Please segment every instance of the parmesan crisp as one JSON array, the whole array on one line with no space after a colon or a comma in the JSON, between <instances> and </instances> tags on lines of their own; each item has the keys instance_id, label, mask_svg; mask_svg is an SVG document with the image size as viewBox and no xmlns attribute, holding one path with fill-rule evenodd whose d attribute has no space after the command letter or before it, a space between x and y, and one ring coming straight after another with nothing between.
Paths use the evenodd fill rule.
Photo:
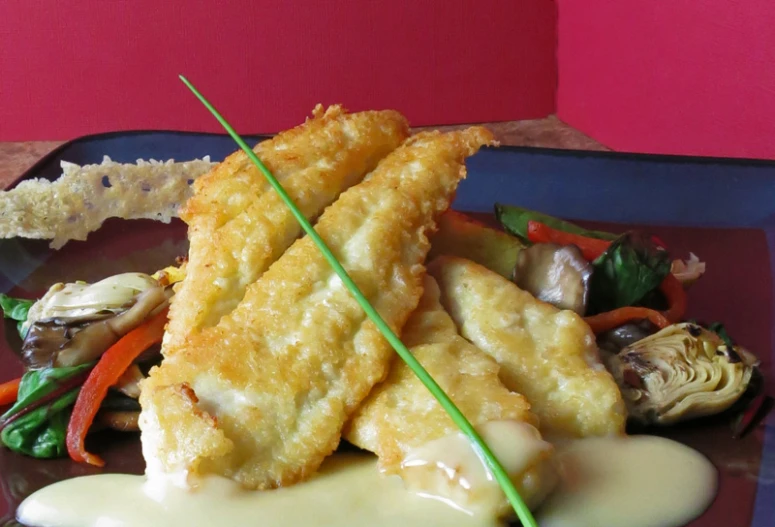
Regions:
<instances>
[{"instance_id":1,"label":"parmesan crisp","mask_svg":"<svg viewBox=\"0 0 775 527\"><path fill-rule=\"evenodd\" d=\"M193 193L191 185L195 179L211 170L216 164L208 157L186 162L138 160L136 164L118 164L105 155L102 163L82 166L62 161L63 175L54 182L43 179L25 180L12 190L0 192L0 238L20 237L52 240L50 247L59 250L68 240L85 240L90 232L97 230L106 219L113 217L128 219L151 219L167 223L178 214L178 209Z\"/></svg>"}]
</instances>

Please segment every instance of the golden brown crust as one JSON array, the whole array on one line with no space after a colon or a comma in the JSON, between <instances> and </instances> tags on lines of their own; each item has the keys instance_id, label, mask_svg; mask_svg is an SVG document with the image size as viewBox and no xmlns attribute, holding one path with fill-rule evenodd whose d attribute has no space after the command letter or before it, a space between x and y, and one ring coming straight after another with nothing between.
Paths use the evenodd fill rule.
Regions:
<instances>
[{"instance_id":1,"label":"golden brown crust","mask_svg":"<svg viewBox=\"0 0 775 527\"><path fill-rule=\"evenodd\" d=\"M475 427L490 421L513 420L537 425L537 419L530 411L530 405L522 395L509 391L498 379L499 367L495 361L458 335L453 321L440 304L438 284L430 277L426 275L422 300L404 328L402 340ZM400 464L410 450L458 431L457 427L446 412L412 371L402 360L395 360L385 381L376 387L358 409L345 429L344 436L350 443L378 454L380 468L390 473L398 472Z\"/></svg>"},{"instance_id":2,"label":"golden brown crust","mask_svg":"<svg viewBox=\"0 0 775 527\"><path fill-rule=\"evenodd\" d=\"M439 282L442 303L452 317L461 335L492 357L501 365L501 379L508 388L525 395L539 419L542 432L550 436L581 437L624 433L626 412L620 392L613 378L600 362L594 336L582 318L572 311L562 311L549 304L539 301L510 281L476 263L460 258L442 255L429 265L428 272Z\"/></svg>"},{"instance_id":3,"label":"golden brown crust","mask_svg":"<svg viewBox=\"0 0 775 527\"><path fill-rule=\"evenodd\" d=\"M301 228L279 196L268 184L244 152L239 150L195 183L195 194L187 203L181 215L189 225L190 252L186 278L176 289L163 349L165 356L173 353L186 337L214 324L237 305L250 285L282 254L301 233ZM347 114L341 107L331 107L323 113L318 107L315 117L304 124L257 145L254 149L307 217L313 220L346 189L357 183L408 136L408 124L401 115L393 111L376 111Z\"/></svg>"},{"instance_id":4,"label":"golden brown crust","mask_svg":"<svg viewBox=\"0 0 775 527\"><path fill-rule=\"evenodd\" d=\"M193 412L143 432L145 460L158 463L166 471L178 469L178 459L191 471L213 472L232 477L247 487L263 489L292 484L314 473L324 458L336 448L344 423L376 383L384 379L393 356L392 350L340 281L311 240L307 237L300 239L255 282L248 286L239 305L214 326L192 335L176 353L167 356L144 384L141 399L144 414L165 415L168 398L156 395L167 386L189 382L199 398L197 409L217 418L216 430L224 435L219 439L213 433L202 439ZM465 176L464 159L493 138L485 129L476 128L448 134L419 134L383 160L367 180L347 191L322 215L315 228L391 328L399 331L419 300L425 259L429 246L427 235L434 227L436 217L448 207L460 179ZM165 445L179 445L173 452ZM154 440L145 445L145 435Z\"/></svg>"}]
</instances>

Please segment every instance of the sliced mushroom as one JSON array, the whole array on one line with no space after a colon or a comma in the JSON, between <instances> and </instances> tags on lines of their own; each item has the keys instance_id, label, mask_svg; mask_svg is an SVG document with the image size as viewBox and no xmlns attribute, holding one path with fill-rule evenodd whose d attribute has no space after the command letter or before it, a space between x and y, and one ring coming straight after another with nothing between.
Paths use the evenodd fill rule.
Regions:
<instances>
[{"instance_id":1,"label":"sliced mushroom","mask_svg":"<svg viewBox=\"0 0 775 527\"><path fill-rule=\"evenodd\" d=\"M73 366L94 361L121 337L140 324L148 317L166 306L172 293L171 289L156 285L138 294L117 315L112 311L100 311L83 314L79 316L62 316L39 320L31 324L22 348L22 356L28 368L38 368L54 366Z\"/></svg>"},{"instance_id":2,"label":"sliced mushroom","mask_svg":"<svg viewBox=\"0 0 775 527\"><path fill-rule=\"evenodd\" d=\"M667 425L695 418L719 413L731 407L746 391L759 360L739 346L730 347L715 333L695 324L683 323L670 326L623 349L620 353L604 356L604 361L620 386L631 419L642 424Z\"/></svg>"},{"instance_id":3,"label":"sliced mushroom","mask_svg":"<svg viewBox=\"0 0 775 527\"><path fill-rule=\"evenodd\" d=\"M139 431L139 411L100 411L97 415L94 423L98 429L102 427L124 432Z\"/></svg>"},{"instance_id":4,"label":"sliced mushroom","mask_svg":"<svg viewBox=\"0 0 775 527\"><path fill-rule=\"evenodd\" d=\"M137 364L132 364L119 378L114 388L124 394L134 399L138 399L140 395L140 384L145 377Z\"/></svg>"},{"instance_id":5,"label":"sliced mushroom","mask_svg":"<svg viewBox=\"0 0 775 527\"><path fill-rule=\"evenodd\" d=\"M563 246L547 243L540 243L519 251L513 277L516 284L540 300L550 303L561 309L569 309L583 315L586 310L590 279L592 275L592 266L582 255L581 251L575 246Z\"/></svg>"},{"instance_id":6,"label":"sliced mushroom","mask_svg":"<svg viewBox=\"0 0 775 527\"><path fill-rule=\"evenodd\" d=\"M73 338L58 354L55 362L56 366L72 366L86 363L97 359L113 344L118 341L121 337L139 325L154 312L168 303L168 297L164 288L157 286L145 291L138 296L135 304L129 309L122 313L111 318L90 324L76 334Z\"/></svg>"},{"instance_id":7,"label":"sliced mushroom","mask_svg":"<svg viewBox=\"0 0 775 527\"><path fill-rule=\"evenodd\" d=\"M598 344L601 349L611 353L618 353L624 348L655 333L659 329L648 320L637 323L628 323L602 334L598 338Z\"/></svg>"}]
</instances>

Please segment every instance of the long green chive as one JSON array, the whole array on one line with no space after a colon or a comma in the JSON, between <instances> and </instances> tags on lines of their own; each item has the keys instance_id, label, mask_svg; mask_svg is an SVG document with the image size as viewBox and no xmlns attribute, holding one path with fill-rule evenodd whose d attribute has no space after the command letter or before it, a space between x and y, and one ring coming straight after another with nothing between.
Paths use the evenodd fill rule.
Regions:
<instances>
[{"instance_id":1,"label":"long green chive","mask_svg":"<svg viewBox=\"0 0 775 527\"><path fill-rule=\"evenodd\" d=\"M282 186L247 144L212 105L184 76L180 75L182 81L204 105L248 156L283 200L308 236L313 240L323 255L367 315L381 332L401 358L408 365L450 416L454 422L470 439L479 452L480 456L484 458L524 527L537 527L536 521L511 481L505 469L472 425L443 390L390 328L364 295L326 244L298 208Z\"/></svg>"}]
</instances>

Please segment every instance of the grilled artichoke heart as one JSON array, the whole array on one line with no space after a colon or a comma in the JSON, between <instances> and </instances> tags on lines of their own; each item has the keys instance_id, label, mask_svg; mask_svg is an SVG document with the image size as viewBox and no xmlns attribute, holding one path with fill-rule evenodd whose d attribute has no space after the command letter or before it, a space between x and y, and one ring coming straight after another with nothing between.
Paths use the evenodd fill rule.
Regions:
<instances>
[{"instance_id":1,"label":"grilled artichoke heart","mask_svg":"<svg viewBox=\"0 0 775 527\"><path fill-rule=\"evenodd\" d=\"M758 361L752 354L737 346L730 347L715 333L694 324L682 323L669 326L658 332L626 347L617 354L606 355L605 362L620 387L632 421L649 425L670 425L678 422L719 413L733 405L745 392Z\"/></svg>"}]
</instances>

